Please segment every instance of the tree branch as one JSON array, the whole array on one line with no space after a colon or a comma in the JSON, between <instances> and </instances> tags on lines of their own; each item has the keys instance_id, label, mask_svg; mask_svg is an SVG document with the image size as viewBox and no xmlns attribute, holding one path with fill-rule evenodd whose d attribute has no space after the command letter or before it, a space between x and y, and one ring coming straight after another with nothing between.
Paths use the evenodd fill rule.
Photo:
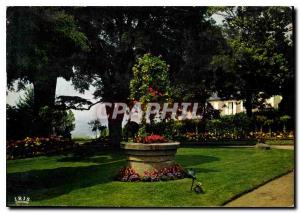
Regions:
<instances>
[{"instance_id":1,"label":"tree branch","mask_svg":"<svg viewBox=\"0 0 300 213\"><path fill-rule=\"evenodd\" d=\"M60 96L56 99L58 99L56 102L56 107L58 108L65 109L82 110L80 111L86 110L90 110L92 106L102 102L102 100L95 102L94 103L86 99L82 98L78 96ZM87 107L83 107L86 105L87 105Z\"/></svg>"}]
</instances>

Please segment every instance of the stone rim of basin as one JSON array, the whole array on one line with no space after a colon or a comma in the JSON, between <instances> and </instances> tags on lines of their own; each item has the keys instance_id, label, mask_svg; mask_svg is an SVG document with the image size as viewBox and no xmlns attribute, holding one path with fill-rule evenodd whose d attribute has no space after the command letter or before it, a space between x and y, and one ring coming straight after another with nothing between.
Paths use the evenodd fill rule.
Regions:
<instances>
[{"instance_id":1,"label":"stone rim of basin","mask_svg":"<svg viewBox=\"0 0 300 213\"><path fill-rule=\"evenodd\" d=\"M175 149L179 148L180 144L179 142L175 142L157 143L152 143L148 144L140 143L135 143L121 142L121 148L126 149L144 150L150 150L157 149L162 150Z\"/></svg>"}]
</instances>

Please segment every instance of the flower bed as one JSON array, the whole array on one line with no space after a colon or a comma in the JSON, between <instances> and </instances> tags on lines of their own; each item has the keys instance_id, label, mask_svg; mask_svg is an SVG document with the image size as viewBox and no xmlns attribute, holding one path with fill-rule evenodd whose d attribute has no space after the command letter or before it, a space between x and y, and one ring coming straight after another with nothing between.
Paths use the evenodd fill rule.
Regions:
<instances>
[{"instance_id":1,"label":"flower bed","mask_svg":"<svg viewBox=\"0 0 300 213\"><path fill-rule=\"evenodd\" d=\"M137 137L135 141L137 143L151 144L152 143L166 143L167 141L163 136L159 135L151 134L151 135L143 137Z\"/></svg>"},{"instance_id":2,"label":"flower bed","mask_svg":"<svg viewBox=\"0 0 300 213\"><path fill-rule=\"evenodd\" d=\"M67 140L62 139L62 137L52 136L48 137L32 137L34 138L26 137L25 139L21 140L8 140L7 143L7 159L23 158L36 156L39 155L47 154L59 152L71 149L75 147L76 145L73 141Z\"/></svg>"},{"instance_id":3,"label":"flower bed","mask_svg":"<svg viewBox=\"0 0 300 213\"><path fill-rule=\"evenodd\" d=\"M124 182L130 182L143 181L148 182L163 181L181 179L185 177L186 175L184 169L178 164L173 165L175 166L167 167L159 170L153 169L155 170L144 171L144 175L142 176L137 173L133 168L127 167L122 168L119 172L117 179Z\"/></svg>"},{"instance_id":4,"label":"flower bed","mask_svg":"<svg viewBox=\"0 0 300 213\"><path fill-rule=\"evenodd\" d=\"M193 132L186 132L188 133L177 135L172 137L173 140L178 141L179 141L184 144L206 144L208 145L214 143L212 144L217 144L221 145L226 144L239 144L247 144L249 145L253 143L257 143L257 141L262 141L260 140L267 141L271 140L274 141L294 141L293 132L287 133L273 132L272 134L268 133L256 132L251 132L243 137L237 137L233 134L227 133L225 133L221 135L215 135L214 133L210 132L201 133L197 134Z\"/></svg>"}]
</instances>

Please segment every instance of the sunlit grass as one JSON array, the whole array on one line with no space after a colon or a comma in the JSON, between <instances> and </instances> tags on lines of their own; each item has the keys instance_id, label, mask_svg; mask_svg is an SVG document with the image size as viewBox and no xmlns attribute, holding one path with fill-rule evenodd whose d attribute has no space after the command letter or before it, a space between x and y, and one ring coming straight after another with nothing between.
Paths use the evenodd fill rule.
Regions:
<instances>
[{"instance_id":1,"label":"sunlit grass","mask_svg":"<svg viewBox=\"0 0 300 213\"><path fill-rule=\"evenodd\" d=\"M109 151L74 154L45 157L38 157L29 159L11 160L7 162L7 185L8 205L14 205L14 196L23 195L31 197L30 205L37 206L114 206L131 207L135 206L144 207L219 206L235 196L251 189L269 180L293 170L293 150L277 150L273 149L269 151L257 150L250 148L194 148L180 148L175 159L183 166L187 168L194 168L197 172L197 177L203 184L205 193L200 195L190 191L191 179L184 179L173 181L147 183L149 182L129 183L114 181L114 177L120 168L125 165L126 161L122 153L113 153Z\"/></svg>"}]
</instances>

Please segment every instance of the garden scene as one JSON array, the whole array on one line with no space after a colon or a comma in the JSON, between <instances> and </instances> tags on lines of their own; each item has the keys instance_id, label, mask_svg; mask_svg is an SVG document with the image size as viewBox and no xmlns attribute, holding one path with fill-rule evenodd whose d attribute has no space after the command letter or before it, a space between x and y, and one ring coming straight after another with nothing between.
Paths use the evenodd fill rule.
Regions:
<instances>
[{"instance_id":1,"label":"garden scene","mask_svg":"<svg viewBox=\"0 0 300 213\"><path fill-rule=\"evenodd\" d=\"M7 168L6 182L7 206L12 207L39 206L46 207L294 207L295 89L294 7L248 7L236 6L232 7L7 7L7 44L6 164Z\"/></svg>"}]
</instances>

